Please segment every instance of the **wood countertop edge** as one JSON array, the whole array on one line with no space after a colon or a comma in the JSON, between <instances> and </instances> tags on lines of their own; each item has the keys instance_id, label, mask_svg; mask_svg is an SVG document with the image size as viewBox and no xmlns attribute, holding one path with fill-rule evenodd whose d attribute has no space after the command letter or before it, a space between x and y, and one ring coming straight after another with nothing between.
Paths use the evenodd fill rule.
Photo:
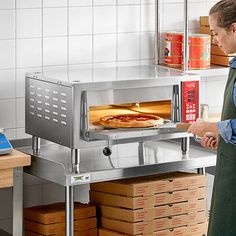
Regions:
<instances>
[{"instance_id":1,"label":"wood countertop edge","mask_svg":"<svg viewBox=\"0 0 236 236\"><path fill-rule=\"evenodd\" d=\"M7 169L19 167L27 166L31 165L31 156L29 155L14 149L13 149L12 153L5 155L0 156L0 169Z\"/></svg>"}]
</instances>

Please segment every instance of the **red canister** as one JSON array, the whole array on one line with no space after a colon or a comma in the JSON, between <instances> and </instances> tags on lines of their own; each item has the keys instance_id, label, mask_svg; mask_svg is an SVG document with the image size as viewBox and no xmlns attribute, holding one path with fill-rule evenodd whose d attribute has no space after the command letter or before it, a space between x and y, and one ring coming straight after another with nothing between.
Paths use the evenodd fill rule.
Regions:
<instances>
[{"instance_id":1,"label":"red canister","mask_svg":"<svg viewBox=\"0 0 236 236\"><path fill-rule=\"evenodd\" d=\"M202 34L191 34L189 37L189 69L206 69L210 68L210 51L211 41L211 37L210 35Z\"/></svg>"},{"instance_id":2,"label":"red canister","mask_svg":"<svg viewBox=\"0 0 236 236\"><path fill-rule=\"evenodd\" d=\"M182 45L183 37L182 33L178 32L168 32L166 33L165 34L165 44L164 59L164 63L169 66L174 67L181 67L182 63Z\"/></svg>"},{"instance_id":3,"label":"red canister","mask_svg":"<svg viewBox=\"0 0 236 236\"><path fill-rule=\"evenodd\" d=\"M210 66L210 51L211 39L210 35L202 34L190 34L189 39L189 69L208 69ZM165 33L165 44L164 59L165 65L173 67L182 67L183 61L182 62L183 44L183 33L179 32L169 32Z\"/></svg>"}]
</instances>

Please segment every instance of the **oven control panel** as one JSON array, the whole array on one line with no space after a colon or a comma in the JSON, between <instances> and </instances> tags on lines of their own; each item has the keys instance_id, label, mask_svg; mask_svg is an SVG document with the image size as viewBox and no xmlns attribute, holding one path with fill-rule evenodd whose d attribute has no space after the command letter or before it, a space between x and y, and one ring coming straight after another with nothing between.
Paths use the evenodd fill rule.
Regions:
<instances>
[{"instance_id":1,"label":"oven control panel","mask_svg":"<svg viewBox=\"0 0 236 236\"><path fill-rule=\"evenodd\" d=\"M182 94L182 122L186 123L190 123L195 122L198 117L199 119L199 81L186 81L182 82L182 90L181 88Z\"/></svg>"}]
</instances>

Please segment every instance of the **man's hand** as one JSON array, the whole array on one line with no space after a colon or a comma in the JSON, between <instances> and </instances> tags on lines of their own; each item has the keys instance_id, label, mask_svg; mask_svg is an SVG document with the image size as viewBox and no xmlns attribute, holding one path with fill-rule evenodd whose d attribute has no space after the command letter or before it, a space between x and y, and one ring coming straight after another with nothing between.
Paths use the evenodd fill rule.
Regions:
<instances>
[{"instance_id":1,"label":"man's hand","mask_svg":"<svg viewBox=\"0 0 236 236\"><path fill-rule=\"evenodd\" d=\"M218 147L218 135L215 134L211 132L207 132L202 138L200 142L203 147L213 150L216 150Z\"/></svg>"},{"instance_id":2,"label":"man's hand","mask_svg":"<svg viewBox=\"0 0 236 236\"><path fill-rule=\"evenodd\" d=\"M216 123L209 122L203 121L199 119L196 122L191 125L187 131L188 132L200 137L203 137L207 132L211 132L216 136L218 136L219 131L218 130Z\"/></svg>"}]
</instances>

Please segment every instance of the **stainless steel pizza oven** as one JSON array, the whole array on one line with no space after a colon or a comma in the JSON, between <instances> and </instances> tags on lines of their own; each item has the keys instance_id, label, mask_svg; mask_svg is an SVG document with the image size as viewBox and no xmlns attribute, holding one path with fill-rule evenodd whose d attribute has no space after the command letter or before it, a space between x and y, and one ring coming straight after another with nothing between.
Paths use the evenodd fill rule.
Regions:
<instances>
[{"instance_id":1,"label":"stainless steel pizza oven","mask_svg":"<svg viewBox=\"0 0 236 236\"><path fill-rule=\"evenodd\" d=\"M35 152L38 148L38 138L42 138L62 145L72 149L72 155L79 155L79 149L97 145L101 145L105 147L114 144L118 144L136 142L142 143L147 140L155 140L176 138L189 136L184 132L178 131L174 129L137 129L129 130L101 128L95 124L100 118L106 115L133 113L141 113L158 115L173 122L191 122L198 118L199 112L199 76L190 74L183 75L181 71L158 66L132 66L134 67L98 68L68 71L63 75L57 72L37 73L30 73L26 75L25 117L26 123L26 133L33 135Z\"/></svg>"}]
</instances>

